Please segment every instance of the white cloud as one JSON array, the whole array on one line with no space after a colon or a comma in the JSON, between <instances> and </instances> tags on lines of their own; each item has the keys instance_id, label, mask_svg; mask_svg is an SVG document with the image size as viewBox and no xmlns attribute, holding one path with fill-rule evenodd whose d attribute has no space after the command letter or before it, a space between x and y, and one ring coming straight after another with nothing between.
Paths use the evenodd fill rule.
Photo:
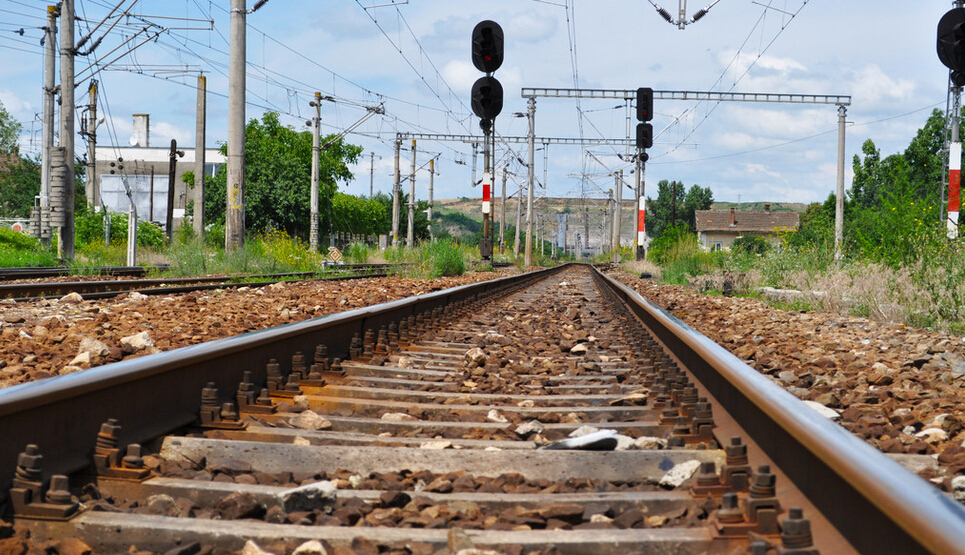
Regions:
<instances>
[{"instance_id":1,"label":"white cloud","mask_svg":"<svg viewBox=\"0 0 965 555\"><path fill-rule=\"evenodd\" d=\"M855 103L869 104L875 104L887 101L894 101L909 98L915 91L916 87L915 83L909 80L900 78L895 79L888 75L876 64L872 64L849 73L850 80L853 84L853 94Z\"/></svg>"}]
</instances>

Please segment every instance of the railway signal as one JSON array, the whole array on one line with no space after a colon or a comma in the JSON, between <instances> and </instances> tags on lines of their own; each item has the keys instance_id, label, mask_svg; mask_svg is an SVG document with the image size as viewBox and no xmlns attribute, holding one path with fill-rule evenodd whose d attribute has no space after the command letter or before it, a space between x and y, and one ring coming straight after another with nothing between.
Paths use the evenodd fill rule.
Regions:
<instances>
[{"instance_id":1,"label":"railway signal","mask_svg":"<svg viewBox=\"0 0 965 555\"><path fill-rule=\"evenodd\" d=\"M954 8L946 13L939 22L937 32L937 51L940 61L953 72L965 72L965 8ZM955 85L962 86L959 82Z\"/></svg>"},{"instance_id":2,"label":"railway signal","mask_svg":"<svg viewBox=\"0 0 965 555\"><path fill-rule=\"evenodd\" d=\"M485 135L484 146L485 159L484 170L484 181L483 220L483 234L480 244L481 257L485 260L489 260L493 252L493 244L491 218L489 206L490 202L492 167L494 145L492 144L494 120L502 110L503 102L503 90L501 84L492 74L501 66L504 56L504 34L499 24L490 20L484 20L473 28L471 40L472 45L471 55L474 66L487 75L474 82L471 93L471 106L474 114L480 118L480 126Z\"/></svg>"},{"instance_id":3,"label":"railway signal","mask_svg":"<svg viewBox=\"0 0 965 555\"><path fill-rule=\"evenodd\" d=\"M636 106L637 110L637 119L642 122L647 122L652 120L653 116L653 89L648 87L642 87L637 89L637 102Z\"/></svg>"},{"instance_id":4,"label":"railway signal","mask_svg":"<svg viewBox=\"0 0 965 555\"><path fill-rule=\"evenodd\" d=\"M639 123L636 128L636 145L638 149L647 149L652 147L653 141L653 129L651 123Z\"/></svg>"},{"instance_id":5,"label":"railway signal","mask_svg":"<svg viewBox=\"0 0 965 555\"><path fill-rule=\"evenodd\" d=\"M501 27L495 21L485 20L476 25L472 33L472 60L474 65L478 70L488 74L493 73L501 66L503 59L504 36Z\"/></svg>"}]
</instances>

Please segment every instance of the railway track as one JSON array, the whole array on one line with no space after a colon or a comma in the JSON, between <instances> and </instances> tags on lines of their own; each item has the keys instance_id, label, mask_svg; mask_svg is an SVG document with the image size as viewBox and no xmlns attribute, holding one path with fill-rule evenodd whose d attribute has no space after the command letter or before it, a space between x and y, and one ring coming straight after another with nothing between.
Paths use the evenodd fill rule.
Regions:
<instances>
[{"instance_id":1,"label":"railway track","mask_svg":"<svg viewBox=\"0 0 965 555\"><path fill-rule=\"evenodd\" d=\"M155 294L167 295L194 291L243 286L256 287L264 286L286 279L345 279L379 277L385 277L392 267L390 264L345 264L331 267L329 270L321 272L295 272L272 274L143 279L124 279L84 281L23 282L0 284L0 299L30 300L47 297L58 297L71 293L78 293L85 299L100 299L113 297L126 292L135 291L148 295Z\"/></svg>"},{"instance_id":2,"label":"railway track","mask_svg":"<svg viewBox=\"0 0 965 555\"><path fill-rule=\"evenodd\" d=\"M17 531L39 542L78 538L101 553L140 551L194 553L203 547L239 550L250 541L275 553L287 553L316 539L338 553L455 553L466 548L512 553L782 553L788 555L867 553L965 553L965 512L960 505L813 411L705 338L588 266L571 266L475 284L146 357L0 391L0 482Z\"/></svg>"},{"instance_id":3,"label":"railway track","mask_svg":"<svg viewBox=\"0 0 965 555\"><path fill-rule=\"evenodd\" d=\"M12 267L10 268L0 268L0 281L8 280L39 279L67 276L77 272L69 267ZM111 266L88 268L83 270L88 275L112 276L117 277L142 277L153 271L165 271L170 267L166 264L154 266Z\"/></svg>"}]
</instances>

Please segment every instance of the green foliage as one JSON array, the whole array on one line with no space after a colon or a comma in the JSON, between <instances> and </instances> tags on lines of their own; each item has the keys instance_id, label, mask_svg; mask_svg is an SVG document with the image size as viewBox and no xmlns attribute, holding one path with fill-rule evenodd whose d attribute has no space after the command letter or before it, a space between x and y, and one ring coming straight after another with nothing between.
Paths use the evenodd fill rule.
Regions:
<instances>
[{"instance_id":1,"label":"green foliage","mask_svg":"<svg viewBox=\"0 0 965 555\"><path fill-rule=\"evenodd\" d=\"M427 201L417 201L415 209L415 218L413 231L415 240L419 242L425 241L430 238L428 218L426 212L429 206ZM408 226L408 210L407 205L409 198L407 194L400 190L399 201L400 210L398 231L400 242L406 238ZM381 193L376 194L373 200L383 205L385 213L384 227L379 228L386 230L381 233L391 233L391 223L393 203L393 198L387 194Z\"/></svg>"},{"instance_id":2,"label":"green foliage","mask_svg":"<svg viewBox=\"0 0 965 555\"><path fill-rule=\"evenodd\" d=\"M732 250L737 253L745 253L759 255L765 254L770 248L770 243L764 237L745 235L735 239L731 247Z\"/></svg>"},{"instance_id":3,"label":"green foliage","mask_svg":"<svg viewBox=\"0 0 965 555\"><path fill-rule=\"evenodd\" d=\"M30 216L31 207L33 206L35 197L40 194L41 176L41 162L39 158L34 159L14 157L0 174L0 217L12 218L17 217L25 218Z\"/></svg>"},{"instance_id":4,"label":"green foliage","mask_svg":"<svg viewBox=\"0 0 965 555\"><path fill-rule=\"evenodd\" d=\"M464 274L466 270L466 263L458 247L453 242L437 240L424 245L422 258L424 271L427 276L433 279L444 276L455 276Z\"/></svg>"},{"instance_id":5,"label":"green foliage","mask_svg":"<svg viewBox=\"0 0 965 555\"><path fill-rule=\"evenodd\" d=\"M391 224L390 212L386 211L386 206L381 200L371 199L365 199L337 192L332 200L333 211L335 215L334 224L334 231L354 234L369 235L386 234L390 232Z\"/></svg>"},{"instance_id":6,"label":"green foliage","mask_svg":"<svg viewBox=\"0 0 965 555\"><path fill-rule=\"evenodd\" d=\"M652 260L656 263L662 265L670 261L675 255L678 249L678 245L688 245L692 242L696 249L697 243L697 237L689 231L686 225L681 224L667 229L662 234L651 242L648 251L648 258Z\"/></svg>"},{"instance_id":7,"label":"green foliage","mask_svg":"<svg viewBox=\"0 0 965 555\"><path fill-rule=\"evenodd\" d=\"M75 240L78 247L82 250L95 243L103 244L105 232L105 219L109 219L111 245L126 245L128 229L128 215L112 212L105 218L105 211L92 212L83 205L75 214ZM167 237L159 226L151 222L139 220L137 244L141 247L159 249L167 244Z\"/></svg>"},{"instance_id":8,"label":"green foliage","mask_svg":"<svg viewBox=\"0 0 965 555\"><path fill-rule=\"evenodd\" d=\"M253 119L246 126L245 187L244 191L245 225L247 230L283 229L290 236L307 237L310 227L310 216L312 137L309 131L298 131L280 124L277 112L266 112L260 121ZM332 202L339 181L346 182L354 178L348 166L357 161L362 149L330 136L322 139L322 144L332 143L320 153L319 174L319 200L320 230L333 229ZM226 198L227 165L223 165L205 190L205 222L224 223ZM221 145L222 152L227 154L227 145Z\"/></svg>"},{"instance_id":9,"label":"green foliage","mask_svg":"<svg viewBox=\"0 0 965 555\"><path fill-rule=\"evenodd\" d=\"M369 259L377 248L361 243L356 242L351 244L345 249L343 249L343 257L348 263L363 264L368 263Z\"/></svg>"},{"instance_id":10,"label":"green foliage","mask_svg":"<svg viewBox=\"0 0 965 555\"><path fill-rule=\"evenodd\" d=\"M688 225L690 229L695 229L695 210L708 210L713 205L713 194L709 188L703 188L695 184L688 191L682 182L662 180L657 183L657 199L648 198L646 227L649 237L658 238L669 228L682 223Z\"/></svg>"},{"instance_id":11,"label":"green foliage","mask_svg":"<svg viewBox=\"0 0 965 555\"><path fill-rule=\"evenodd\" d=\"M51 247L44 247L38 240L24 234L5 228L0 228L0 267L14 267L53 266L57 264L56 251Z\"/></svg>"},{"instance_id":12,"label":"green foliage","mask_svg":"<svg viewBox=\"0 0 965 555\"><path fill-rule=\"evenodd\" d=\"M16 152L18 148L18 142L22 126L19 122L11 116L4 107L2 102L0 102L0 153L7 154Z\"/></svg>"},{"instance_id":13,"label":"green foliage","mask_svg":"<svg viewBox=\"0 0 965 555\"><path fill-rule=\"evenodd\" d=\"M293 272L316 271L322 266L324 258L320 253L311 251L308 244L297 238L293 238L283 231L275 230L264 234L261 238L265 253L273 262L271 272Z\"/></svg>"}]
</instances>

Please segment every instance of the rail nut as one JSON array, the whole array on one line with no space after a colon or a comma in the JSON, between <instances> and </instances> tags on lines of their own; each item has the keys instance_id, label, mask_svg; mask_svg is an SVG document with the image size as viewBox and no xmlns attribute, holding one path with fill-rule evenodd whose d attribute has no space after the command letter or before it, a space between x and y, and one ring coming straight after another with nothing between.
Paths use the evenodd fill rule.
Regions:
<instances>
[{"instance_id":1,"label":"rail nut","mask_svg":"<svg viewBox=\"0 0 965 555\"><path fill-rule=\"evenodd\" d=\"M788 516L781 523L781 545L777 550L778 555L820 555L818 550L814 548L809 519L803 518L803 509L794 507L789 509Z\"/></svg>"}]
</instances>

